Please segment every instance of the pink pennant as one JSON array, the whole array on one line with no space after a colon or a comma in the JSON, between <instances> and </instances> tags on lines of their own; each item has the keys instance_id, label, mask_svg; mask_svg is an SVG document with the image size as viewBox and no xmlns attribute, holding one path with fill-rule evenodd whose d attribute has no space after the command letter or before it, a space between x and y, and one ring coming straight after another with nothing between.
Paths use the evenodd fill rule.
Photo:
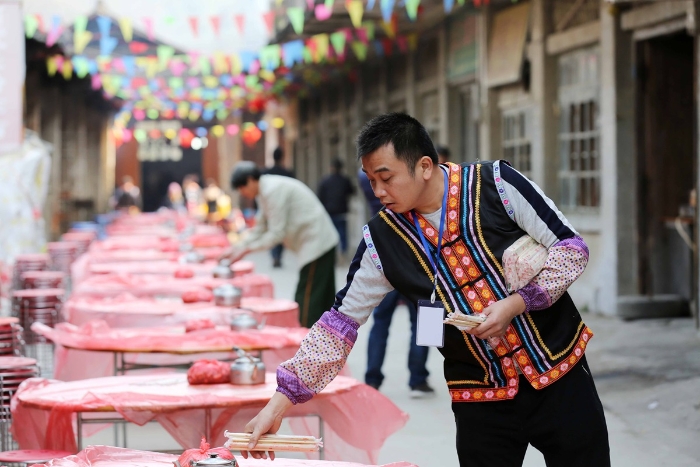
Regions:
<instances>
[{"instance_id":1,"label":"pink pennant","mask_svg":"<svg viewBox=\"0 0 700 467\"><path fill-rule=\"evenodd\" d=\"M273 33L274 17L274 11L270 11L262 15L266 26L269 34Z\"/></svg>"},{"instance_id":2,"label":"pink pennant","mask_svg":"<svg viewBox=\"0 0 700 467\"><path fill-rule=\"evenodd\" d=\"M313 10L314 8L314 6L315 0L307 0L307 6L309 10Z\"/></svg>"},{"instance_id":3,"label":"pink pennant","mask_svg":"<svg viewBox=\"0 0 700 467\"><path fill-rule=\"evenodd\" d=\"M56 66L58 70L62 70L64 61L65 60L64 56L60 55L56 55L55 58Z\"/></svg>"},{"instance_id":4,"label":"pink pennant","mask_svg":"<svg viewBox=\"0 0 700 467\"><path fill-rule=\"evenodd\" d=\"M176 76L181 76L187 68L187 66L180 60L171 60L169 64L169 68L172 73Z\"/></svg>"},{"instance_id":5,"label":"pink pennant","mask_svg":"<svg viewBox=\"0 0 700 467\"><path fill-rule=\"evenodd\" d=\"M113 59L112 63L114 67L115 70L121 73L126 73L126 69L125 69L123 61L121 57L117 57Z\"/></svg>"},{"instance_id":6,"label":"pink pennant","mask_svg":"<svg viewBox=\"0 0 700 467\"><path fill-rule=\"evenodd\" d=\"M55 20L52 24L51 29L48 34L46 40L46 44L49 48L55 45L58 40L63 32L64 27Z\"/></svg>"},{"instance_id":7,"label":"pink pennant","mask_svg":"<svg viewBox=\"0 0 700 467\"><path fill-rule=\"evenodd\" d=\"M154 41L154 23L152 18L143 18L146 28L147 36L150 41Z\"/></svg>"},{"instance_id":8,"label":"pink pennant","mask_svg":"<svg viewBox=\"0 0 700 467\"><path fill-rule=\"evenodd\" d=\"M130 129L123 129L122 132L122 139L124 143L127 143L131 141L133 136L133 131Z\"/></svg>"},{"instance_id":9,"label":"pink pennant","mask_svg":"<svg viewBox=\"0 0 700 467\"><path fill-rule=\"evenodd\" d=\"M315 6L315 15L316 19L320 21L324 21L330 18L332 14L332 10L328 8L327 8L325 4L319 4Z\"/></svg>"},{"instance_id":10,"label":"pink pennant","mask_svg":"<svg viewBox=\"0 0 700 467\"><path fill-rule=\"evenodd\" d=\"M249 69L249 73L250 75L254 75L258 73L260 70L260 64L259 60L254 60L251 65Z\"/></svg>"},{"instance_id":11,"label":"pink pennant","mask_svg":"<svg viewBox=\"0 0 700 467\"><path fill-rule=\"evenodd\" d=\"M368 44L369 40L368 39L367 30L364 28L357 28L356 31L358 39L365 44Z\"/></svg>"},{"instance_id":12,"label":"pink pennant","mask_svg":"<svg viewBox=\"0 0 700 467\"><path fill-rule=\"evenodd\" d=\"M41 15L37 14L34 15L38 23L37 30L42 33L45 33L45 29L43 19Z\"/></svg>"},{"instance_id":13,"label":"pink pennant","mask_svg":"<svg viewBox=\"0 0 700 467\"><path fill-rule=\"evenodd\" d=\"M188 18L188 19L190 26L195 37L199 36L198 35L198 18L194 16L192 16Z\"/></svg>"},{"instance_id":14,"label":"pink pennant","mask_svg":"<svg viewBox=\"0 0 700 467\"><path fill-rule=\"evenodd\" d=\"M210 19L215 35L218 37L220 32L220 17L216 16L211 16Z\"/></svg>"},{"instance_id":15,"label":"pink pennant","mask_svg":"<svg viewBox=\"0 0 700 467\"><path fill-rule=\"evenodd\" d=\"M234 16L234 20L237 27L240 35L243 35L245 30L245 19L246 21L245 15L241 14L237 14L235 15Z\"/></svg>"},{"instance_id":16,"label":"pink pennant","mask_svg":"<svg viewBox=\"0 0 700 467\"><path fill-rule=\"evenodd\" d=\"M102 84L101 75L97 74L93 74L91 78L91 86L93 90L99 90L102 86Z\"/></svg>"}]
</instances>

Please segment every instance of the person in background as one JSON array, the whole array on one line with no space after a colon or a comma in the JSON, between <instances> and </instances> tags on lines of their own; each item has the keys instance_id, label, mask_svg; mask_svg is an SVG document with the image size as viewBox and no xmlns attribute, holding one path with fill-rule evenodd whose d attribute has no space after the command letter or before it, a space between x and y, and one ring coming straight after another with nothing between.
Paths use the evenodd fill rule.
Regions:
<instances>
[{"instance_id":1,"label":"person in background","mask_svg":"<svg viewBox=\"0 0 700 467\"><path fill-rule=\"evenodd\" d=\"M273 166L266 169L264 173L266 174L283 176L295 178L295 175L293 171L285 168L283 164L284 156L283 150L278 146L273 152ZM271 255L273 259L273 268L282 268L282 257L284 249L284 245L280 243L271 249Z\"/></svg>"},{"instance_id":2,"label":"person in background","mask_svg":"<svg viewBox=\"0 0 700 467\"><path fill-rule=\"evenodd\" d=\"M365 382L376 389L380 387L384 379L381 369L384 361L391 322L399 301L403 301L407 306L411 323L411 332L408 359L410 398L421 398L434 396L435 392L429 385L427 381L429 373L426 367L429 347L416 345L417 317L417 309L411 301L400 295L398 291L394 290L389 293L373 311L372 315L374 320L368 339L367 358L367 369L365 375ZM372 217L382 209L382 204L375 195L367 176L361 169L357 172L359 185L367 201Z\"/></svg>"},{"instance_id":3,"label":"person in background","mask_svg":"<svg viewBox=\"0 0 700 467\"><path fill-rule=\"evenodd\" d=\"M298 261L301 266L295 299L299 305L301 326L311 327L333 303L335 295L335 252L338 241L338 235L328 215L314 193L302 182L289 177L263 174L254 163L246 161L238 164L232 173L231 186L244 198L257 200L258 208L255 227L250 230L245 238L221 257L234 262L251 252L272 248L281 243L297 254Z\"/></svg>"},{"instance_id":4,"label":"person in background","mask_svg":"<svg viewBox=\"0 0 700 467\"><path fill-rule=\"evenodd\" d=\"M200 185L199 184L199 176L196 174L189 174L184 177L182 186L185 199L185 204L188 211L191 215L199 216L201 213L201 207L203 203L203 193Z\"/></svg>"},{"instance_id":5,"label":"person in background","mask_svg":"<svg viewBox=\"0 0 700 467\"><path fill-rule=\"evenodd\" d=\"M436 145L436 151L438 156L438 160L440 164L444 164L448 162L450 158L450 151L448 147L442 145L438 145L437 147Z\"/></svg>"},{"instance_id":6,"label":"person in background","mask_svg":"<svg viewBox=\"0 0 700 467\"><path fill-rule=\"evenodd\" d=\"M206 181L207 185L203 192L203 196L207 206L207 219L209 223L217 223L220 218L218 211L218 206L219 200L224 194L223 190L220 189L214 179L210 178Z\"/></svg>"},{"instance_id":7,"label":"person in background","mask_svg":"<svg viewBox=\"0 0 700 467\"><path fill-rule=\"evenodd\" d=\"M179 183L175 182L171 182L168 186L167 193L165 198L163 202L163 206L169 209L171 209L182 213L186 212L185 204L183 195L182 188Z\"/></svg>"},{"instance_id":8,"label":"person in background","mask_svg":"<svg viewBox=\"0 0 700 467\"><path fill-rule=\"evenodd\" d=\"M122 184L116 188L110 200L110 204L113 209L119 210L124 209L124 210L141 209L142 205L140 189L134 184L131 176L124 176L122 179Z\"/></svg>"},{"instance_id":9,"label":"person in background","mask_svg":"<svg viewBox=\"0 0 700 467\"><path fill-rule=\"evenodd\" d=\"M347 214L349 210L349 199L354 193L354 188L349 178L342 173L343 164L341 160L335 159L332 164L331 173L322 179L318 188L318 197L331 218L340 238L340 253L343 258L347 251Z\"/></svg>"}]
</instances>

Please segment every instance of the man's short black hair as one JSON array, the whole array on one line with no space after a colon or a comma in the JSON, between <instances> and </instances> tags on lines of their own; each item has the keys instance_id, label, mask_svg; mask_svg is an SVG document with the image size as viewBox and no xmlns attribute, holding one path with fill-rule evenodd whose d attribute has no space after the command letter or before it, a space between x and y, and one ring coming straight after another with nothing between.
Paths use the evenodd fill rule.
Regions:
<instances>
[{"instance_id":1,"label":"man's short black hair","mask_svg":"<svg viewBox=\"0 0 700 467\"><path fill-rule=\"evenodd\" d=\"M283 150L279 147L277 147L273 152L273 160L276 162L281 162L284 157Z\"/></svg>"},{"instance_id":2,"label":"man's short black hair","mask_svg":"<svg viewBox=\"0 0 700 467\"><path fill-rule=\"evenodd\" d=\"M430 157L434 164L438 164L438 156L431 138L424 126L416 119L406 114L400 113L388 113L374 118L365 124L358 135L356 142L358 159L372 153L378 149L391 143L397 158L403 161L407 164L409 171L413 176L417 162L424 156Z\"/></svg>"},{"instance_id":3,"label":"man's short black hair","mask_svg":"<svg viewBox=\"0 0 700 467\"><path fill-rule=\"evenodd\" d=\"M231 181L231 187L235 190L246 185L251 177L254 180L260 180L261 172L256 164L250 161L242 161L236 165L232 174Z\"/></svg>"}]
</instances>

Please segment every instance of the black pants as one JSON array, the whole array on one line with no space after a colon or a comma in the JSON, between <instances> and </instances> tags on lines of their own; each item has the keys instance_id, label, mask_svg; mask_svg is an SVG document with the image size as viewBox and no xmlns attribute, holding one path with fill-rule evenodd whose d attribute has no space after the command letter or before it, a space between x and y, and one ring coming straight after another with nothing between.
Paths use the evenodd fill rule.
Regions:
<instances>
[{"instance_id":1,"label":"black pants","mask_svg":"<svg viewBox=\"0 0 700 467\"><path fill-rule=\"evenodd\" d=\"M603 409L584 356L562 379L541 390L536 390L520 375L519 392L513 400L490 402L452 404L457 430L457 448L460 467L521 467L529 443L543 453L547 467L610 467L608 435Z\"/></svg>"}]
</instances>

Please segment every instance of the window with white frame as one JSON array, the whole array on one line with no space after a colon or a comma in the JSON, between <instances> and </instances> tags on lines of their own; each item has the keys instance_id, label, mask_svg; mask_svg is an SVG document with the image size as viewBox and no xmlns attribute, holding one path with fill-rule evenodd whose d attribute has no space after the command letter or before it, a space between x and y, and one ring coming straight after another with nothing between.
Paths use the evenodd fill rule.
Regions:
<instances>
[{"instance_id":1,"label":"window with white frame","mask_svg":"<svg viewBox=\"0 0 700 467\"><path fill-rule=\"evenodd\" d=\"M559 175L560 191L560 208L570 210L596 212L600 205L600 137L599 114L599 47L593 47L562 55L559 59L559 106L560 114L559 143L560 165Z\"/></svg>"},{"instance_id":2,"label":"window with white frame","mask_svg":"<svg viewBox=\"0 0 700 467\"><path fill-rule=\"evenodd\" d=\"M529 128L530 124L529 113L526 109L514 109L502 112L502 157L513 165L513 167L527 177L532 179L531 144L531 138Z\"/></svg>"}]
</instances>

